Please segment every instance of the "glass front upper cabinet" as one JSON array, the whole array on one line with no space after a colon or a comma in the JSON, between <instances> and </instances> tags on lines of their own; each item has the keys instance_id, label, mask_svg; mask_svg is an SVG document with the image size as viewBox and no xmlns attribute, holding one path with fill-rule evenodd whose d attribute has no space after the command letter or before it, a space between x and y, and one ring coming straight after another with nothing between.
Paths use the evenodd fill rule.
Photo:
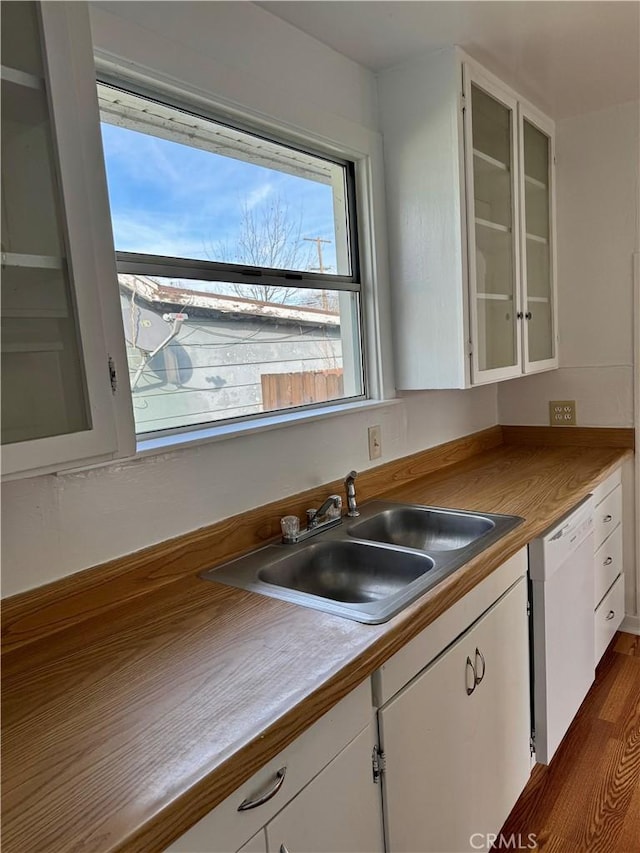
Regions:
<instances>
[{"instance_id":1,"label":"glass front upper cabinet","mask_svg":"<svg viewBox=\"0 0 640 853\"><path fill-rule=\"evenodd\" d=\"M3 475L14 476L29 471L55 470L65 464L113 457L118 451L113 375L124 351L107 343L103 311L112 291L117 296L114 261L100 152L95 77L87 6L83 3L9 2L1 5L2 226L1 231L2 384L1 429Z\"/></svg>"},{"instance_id":2,"label":"glass front upper cabinet","mask_svg":"<svg viewBox=\"0 0 640 853\"><path fill-rule=\"evenodd\" d=\"M2 3L2 430L2 445L88 429L90 421L70 272L52 125L49 110L49 95L42 54L38 8L34 2Z\"/></svg>"},{"instance_id":3,"label":"glass front upper cabinet","mask_svg":"<svg viewBox=\"0 0 640 853\"><path fill-rule=\"evenodd\" d=\"M527 373L553 366L556 358L554 265L552 206L553 155L551 131L544 130L544 117L533 118L521 107L521 139L523 170L521 184L523 249L522 270L523 274L525 337L524 367Z\"/></svg>"},{"instance_id":4,"label":"glass front upper cabinet","mask_svg":"<svg viewBox=\"0 0 640 853\"><path fill-rule=\"evenodd\" d=\"M517 103L505 92L496 91L489 82L472 76L467 87L471 102L467 114L467 140L472 140L467 155L467 165L473 181L468 193L470 296L473 349L472 358L474 382L496 381L520 372L519 286L518 223L516 202L518 173L516 136L517 126Z\"/></svg>"}]
</instances>

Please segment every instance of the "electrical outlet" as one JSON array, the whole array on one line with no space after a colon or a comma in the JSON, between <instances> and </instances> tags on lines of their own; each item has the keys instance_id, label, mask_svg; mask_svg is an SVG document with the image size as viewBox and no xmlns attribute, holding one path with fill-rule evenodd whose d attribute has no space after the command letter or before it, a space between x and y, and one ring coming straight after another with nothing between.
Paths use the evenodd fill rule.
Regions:
<instances>
[{"instance_id":1,"label":"electrical outlet","mask_svg":"<svg viewBox=\"0 0 640 853\"><path fill-rule=\"evenodd\" d=\"M369 460L374 460L380 458L382 454L381 437L381 427L378 425L369 427L368 434Z\"/></svg>"},{"instance_id":2,"label":"electrical outlet","mask_svg":"<svg viewBox=\"0 0 640 853\"><path fill-rule=\"evenodd\" d=\"M576 400L566 400L564 401L550 401L549 406L550 426L576 426Z\"/></svg>"}]
</instances>

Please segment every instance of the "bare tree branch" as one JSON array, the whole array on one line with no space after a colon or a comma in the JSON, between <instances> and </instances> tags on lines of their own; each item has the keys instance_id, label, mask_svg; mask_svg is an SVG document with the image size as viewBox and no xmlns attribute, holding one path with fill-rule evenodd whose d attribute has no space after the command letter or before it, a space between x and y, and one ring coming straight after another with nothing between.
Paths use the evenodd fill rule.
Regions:
<instances>
[{"instance_id":1,"label":"bare tree branch","mask_svg":"<svg viewBox=\"0 0 640 853\"><path fill-rule=\"evenodd\" d=\"M242 264L263 268L273 268L295 270L308 270L313 262L313 249L305 244L302 234L302 211L296 217L291 213L288 203L278 194L264 205L252 206L245 200L242 205L239 235L236 242L215 243L214 259L230 263ZM259 301L285 303L295 300L296 292L290 288L262 284L242 285L231 284L232 291L237 295L252 298Z\"/></svg>"}]
</instances>

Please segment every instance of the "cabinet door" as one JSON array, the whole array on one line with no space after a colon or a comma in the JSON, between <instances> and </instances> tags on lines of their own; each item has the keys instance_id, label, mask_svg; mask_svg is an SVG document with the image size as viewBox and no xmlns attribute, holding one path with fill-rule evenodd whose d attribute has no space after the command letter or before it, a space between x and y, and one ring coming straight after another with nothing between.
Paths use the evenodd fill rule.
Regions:
<instances>
[{"instance_id":1,"label":"cabinet door","mask_svg":"<svg viewBox=\"0 0 640 853\"><path fill-rule=\"evenodd\" d=\"M379 784L374 783L372 769L372 753L376 740L376 726L371 724L359 735L266 826L268 849L271 853L379 853L383 851L382 815Z\"/></svg>"},{"instance_id":2,"label":"cabinet door","mask_svg":"<svg viewBox=\"0 0 640 853\"><path fill-rule=\"evenodd\" d=\"M115 455L118 442L109 360L124 365L124 343L108 354L100 299L118 302L117 286L104 179L95 138L87 138L99 129L88 13L84 3L21 3L2 4L2 410L3 473L8 473ZM127 386L127 370L119 372ZM95 219L102 198L101 217ZM124 400L128 387L120 388Z\"/></svg>"},{"instance_id":3,"label":"cabinet door","mask_svg":"<svg viewBox=\"0 0 640 853\"><path fill-rule=\"evenodd\" d=\"M382 747L385 753L384 800L387 848L395 853L420 850L426 853L440 853L487 849L486 834L498 832L525 785L530 771L530 737L528 620L526 612L526 581L522 577L483 617L379 712Z\"/></svg>"},{"instance_id":4,"label":"cabinet door","mask_svg":"<svg viewBox=\"0 0 640 853\"><path fill-rule=\"evenodd\" d=\"M519 136L522 167L521 173L522 267L524 328L524 372L534 372L557 367L556 302L555 276L554 167L553 126L547 119L532 108L520 103L520 132Z\"/></svg>"},{"instance_id":5,"label":"cabinet door","mask_svg":"<svg viewBox=\"0 0 640 853\"><path fill-rule=\"evenodd\" d=\"M520 310L520 289L518 193L517 100L507 91L501 89L465 63L465 138L467 191L468 257L472 351L472 379L474 384L496 381L518 375L521 371L520 341L521 325L518 321Z\"/></svg>"}]
</instances>

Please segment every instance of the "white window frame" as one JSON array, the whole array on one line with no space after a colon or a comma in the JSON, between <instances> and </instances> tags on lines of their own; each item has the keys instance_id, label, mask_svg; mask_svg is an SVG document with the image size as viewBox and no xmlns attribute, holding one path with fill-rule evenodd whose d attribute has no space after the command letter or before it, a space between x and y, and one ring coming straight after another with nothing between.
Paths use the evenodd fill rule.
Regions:
<instances>
[{"instance_id":1,"label":"white window frame","mask_svg":"<svg viewBox=\"0 0 640 853\"><path fill-rule=\"evenodd\" d=\"M162 105L189 113L272 142L332 161L345 168L347 226L351 275L342 275L296 270L257 269L243 265L149 255L129 252L116 252L117 271L123 273L252 284L273 284L279 287L322 289L356 294L359 352L353 367L359 372L362 394L297 407L222 419L136 434L137 454L160 451L174 445L196 444L308 421L320 417L328 417L380 404L383 393L383 374L379 342L379 309L372 288L366 288L362 274L363 260L360 225L363 219L371 231L372 208L371 165L370 156L327 144L310 133L292 132L281 124L259 120L244 110L230 112L214 102L195 97L184 89L169 91L155 81L137 79L98 58L98 83L156 101ZM373 318L377 332L370 332ZM372 248L369 233L368 246L370 254Z\"/></svg>"}]
</instances>

